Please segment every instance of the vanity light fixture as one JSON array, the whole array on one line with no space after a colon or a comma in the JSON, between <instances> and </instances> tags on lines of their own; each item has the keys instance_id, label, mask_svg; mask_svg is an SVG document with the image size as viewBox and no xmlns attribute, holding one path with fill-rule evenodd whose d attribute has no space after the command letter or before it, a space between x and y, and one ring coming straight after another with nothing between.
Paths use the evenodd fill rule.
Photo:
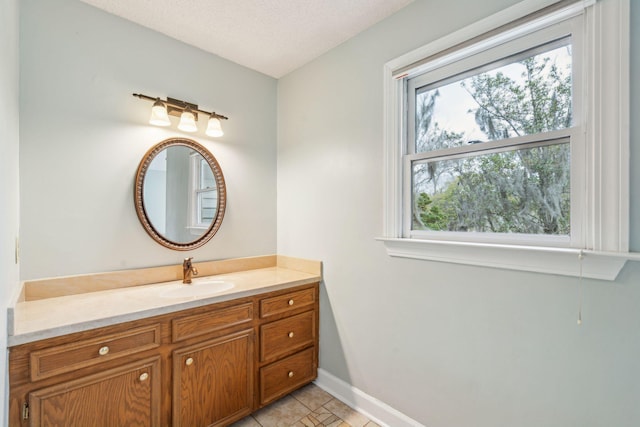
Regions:
<instances>
[{"instance_id":1,"label":"vanity light fixture","mask_svg":"<svg viewBox=\"0 0 640 427\"><path fill-rule=\"evenodd\" d=\"M205 133L209 136L214 137L219 137L224 135L221 124L221 120L226 120L229 118L214 112L203 111L198 108L198 105L169 97L165 100L162 100L158 97L154 98L146 95L133 93L133 96L154 102L149 123L158 126L169 126L171 123L169 115L180 117L178 129L187 132L194 132L198 131L197 122L199 114L205 114L209 117Z\"/></svg>"}]
</instances>

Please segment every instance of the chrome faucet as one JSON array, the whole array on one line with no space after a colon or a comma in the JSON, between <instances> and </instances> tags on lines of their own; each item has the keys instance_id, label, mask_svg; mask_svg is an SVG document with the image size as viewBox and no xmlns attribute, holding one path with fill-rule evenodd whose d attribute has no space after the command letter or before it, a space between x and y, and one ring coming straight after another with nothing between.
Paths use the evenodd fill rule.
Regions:
<instances>
[{"instance_id":1,"label":"chrome faucet","mask_svg":"<svg viewBox=\"0 0 640 427\"><path fill-rule=\"evenodd\" d=\"M185 258L183 262L183 284L191 284L192 282L192 275L198 275L198 271L196 267L192 265L192 257L188 257L190 258Z\"/></svg>"}]
</instances>

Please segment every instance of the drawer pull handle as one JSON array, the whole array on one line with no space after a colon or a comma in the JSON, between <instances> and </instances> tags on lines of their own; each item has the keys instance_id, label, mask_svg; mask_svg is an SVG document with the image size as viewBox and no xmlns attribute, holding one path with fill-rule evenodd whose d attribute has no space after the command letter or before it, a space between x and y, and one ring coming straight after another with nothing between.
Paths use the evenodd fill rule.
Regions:
<instances>
[{"instance_id":1,"label":"drawer pull handle","mask_svg":"<svg viewBox=\"0 0 640 427\"><path fill-rule=\"evenodd\" d=\"M292 331L288 333L288 337L291 338L295 337L294 336L294 332Z\"/></svg>"},{"instance_id":2,"label":"drawer pull handle","mask_svg":"<svg viewBox=\"0 0 640 427\"><path fill-rule=\"evenodd\" d=\"M142 383L142 381L146 381L149 377L149 374L145 372L140 375L139 379Z\"/></svg>"},{"instance_id":3,"label":"drawer pull handle","mask_svg":"<svg viewBox=\"0 0 640 427\"><path fill-rule=\"evenodd\" d=\"M104 356L108 354L110 350L108 346L104 346L99 349L99 355Z\"/></svg>"},{"instance_id":4,"label":"drawer pull handle","mask_svg":"<svg viewBox=\"0 0 640 427\"><path fill-rule=\"evenodd\" d=\"M191 366L192 365L194 361L193 358L190 357L186 359L185 363L187 366Z\"/></svg>"},{"instance_id":5,"label":"drawer pull handle","mask_svg":"<svg viewBox=\"0 0 640 427\"><path fill-rule=\"evenodd\" d=\"M288 377L291 378L294 376L294 372L293 371L289 371L288 373Z\"/></svg>"},{"instance_id":6,"label":"drawer pull handle","mask_svg":"<svg viewBox=\"0 0 640 427\"><path fill-rule=\"evenodd\" d=\"M294 304L294 300L292 299L291 298L288 302L288 305L291 306Z\"/></svg>"}]
</instances>

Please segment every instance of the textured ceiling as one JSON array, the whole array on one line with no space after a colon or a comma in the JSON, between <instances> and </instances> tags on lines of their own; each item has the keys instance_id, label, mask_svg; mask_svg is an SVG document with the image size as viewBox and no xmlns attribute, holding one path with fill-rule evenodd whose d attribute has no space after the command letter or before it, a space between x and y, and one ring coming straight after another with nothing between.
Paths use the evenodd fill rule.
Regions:
<instances>
[{"instance_id":1,"label":"textured ceiling","mask_svg":"<svg viewBox=\"0 0 640 427\"><path fill-rule=\"evenodd\" d=\"M306 63L409 4L414 0L81 0L87 3L111 13L265 74L278 78Z\"/></svg>"}]
</instances>

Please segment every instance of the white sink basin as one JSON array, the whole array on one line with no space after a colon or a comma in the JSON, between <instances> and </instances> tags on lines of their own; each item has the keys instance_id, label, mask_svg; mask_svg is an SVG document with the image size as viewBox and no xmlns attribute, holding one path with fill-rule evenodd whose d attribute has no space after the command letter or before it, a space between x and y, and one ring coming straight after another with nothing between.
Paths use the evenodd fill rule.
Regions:
<instances>
[{"instance_id":1,"label":"white sink basin","mask_svg":"<svg viewBox=\"0 0 640 427\"><path fill-rule=\"evenodd\" d=\"M202 296L210 295L222 292L233 288L234 284L225 280L201 278L202 279L193 279L192 284L184 284L180 283L172 286L160 294L160 297L167 298L182 298Z\"/></svg>"}]
</instances>

